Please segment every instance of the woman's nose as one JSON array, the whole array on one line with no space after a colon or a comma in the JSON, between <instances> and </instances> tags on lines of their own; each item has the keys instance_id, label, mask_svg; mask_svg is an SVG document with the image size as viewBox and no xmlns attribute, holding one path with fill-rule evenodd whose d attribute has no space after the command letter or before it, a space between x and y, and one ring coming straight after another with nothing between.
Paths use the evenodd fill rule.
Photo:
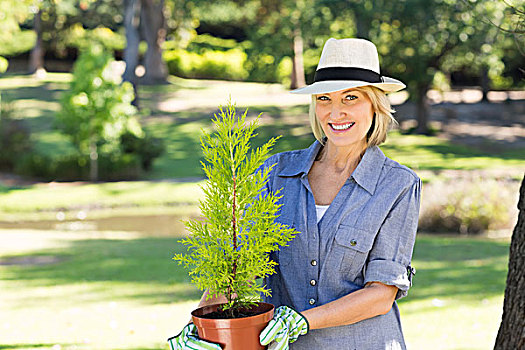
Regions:
<instances>
[{"instance_id":1,"label":"woman's nose","mask_svg":"<svg viewBox=\"0 0 525 350\"><path fill-rule=\"evenodd\" d=\"M342 102L336 102L332 104L331 115L331 117L335 119L338 118L344 117L348 114L347 113Z\"/></svg>"}]
</instances>

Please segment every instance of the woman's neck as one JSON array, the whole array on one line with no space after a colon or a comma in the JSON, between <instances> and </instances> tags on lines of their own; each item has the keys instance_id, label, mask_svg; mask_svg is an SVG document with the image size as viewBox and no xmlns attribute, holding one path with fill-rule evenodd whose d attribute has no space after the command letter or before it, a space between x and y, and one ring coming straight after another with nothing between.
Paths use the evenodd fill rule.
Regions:
<instances>
[{"instance_id":1,"label":"woman's neck","mask_svg":"<svg viewBox=\"0 0 525 350\"><path fill-rule=\"evenodd\" d=\"M338 174L344 174L349 176L357 166L366 150L367 146L366 143L360 143L350 146L342 147L338 147L328 140L322 151L318 161L325 164L323 165L330 168Z\"/></svg>"}]
</instances>

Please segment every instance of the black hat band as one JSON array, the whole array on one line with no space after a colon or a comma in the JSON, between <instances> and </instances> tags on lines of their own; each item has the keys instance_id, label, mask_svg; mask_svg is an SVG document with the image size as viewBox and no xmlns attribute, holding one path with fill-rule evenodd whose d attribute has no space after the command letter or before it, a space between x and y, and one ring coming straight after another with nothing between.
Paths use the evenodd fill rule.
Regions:
<instances>
[{"instance_id":1,"label":"black hat band","mask_svg":"<svg viewBox=\"0 0 525 350\"><path fill-rule=\"evenodd\" d=\"M314 77L314 82L326 81L333 80L354 80L363 81L371 83L379 83L383 82L381 75L371 70L366 69L362 68L350 67L330 67L328 68L322 68L317 70Z\"/></svg>"}]
</instances>

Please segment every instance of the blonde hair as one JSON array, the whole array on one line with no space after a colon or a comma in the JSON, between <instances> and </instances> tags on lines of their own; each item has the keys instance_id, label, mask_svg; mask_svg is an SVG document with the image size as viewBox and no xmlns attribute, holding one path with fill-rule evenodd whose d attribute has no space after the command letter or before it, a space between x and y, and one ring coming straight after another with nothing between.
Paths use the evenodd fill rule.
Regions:
<instances>
[{"instance_id":1,"label":"blonde hair","mask_svg":"<svg viewBox=\"0 0 525 350\"><path fill-rule=\"evenodd\" d=\"M379 145L385 142L388 131L393 124L398 124L392 114L396 111L392 109L389 99L383 91L375 87L369 86L362 86L354 89L367 95L371 102L374 113L374 115L371 128L367 136L367 147ZM313 133L317 140L324 145L324 140L325 134L316 116L316 95L312 95L309 111L309 119Z\"/></svg>"}]
</instances>

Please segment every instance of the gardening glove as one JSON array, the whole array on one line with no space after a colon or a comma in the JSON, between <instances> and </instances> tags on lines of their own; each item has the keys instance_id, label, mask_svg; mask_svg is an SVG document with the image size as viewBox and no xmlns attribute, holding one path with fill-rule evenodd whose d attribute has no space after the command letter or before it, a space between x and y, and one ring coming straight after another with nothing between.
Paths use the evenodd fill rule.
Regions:
<instances>
[{"instance_id":1,"label":"gardening glove","mask_svg":"<svg viewBox=\"0 0 525 350\"><path fill-rule=\"evenodd\" d=\"M172 350L221 350L221 346L217 344L209 342L199 339L197 329L193 323L188 323L178 335L168 339L171 349Z\"/></svg>"},{"instance_id":2,"label":"gardening glove","mask_svg":"<svg viewBox=\"0 0 525 350\"><path fill-rule=\"evenodd\" d=\"M305 317L298 312L286 306L280 306L275 311L273 318L262 332L259 337L261 345L269 345L268 350L289 350L289 343L295 342L299 336L307 334L309 327L308 323Z\"/></svg>"}]
</instances>

